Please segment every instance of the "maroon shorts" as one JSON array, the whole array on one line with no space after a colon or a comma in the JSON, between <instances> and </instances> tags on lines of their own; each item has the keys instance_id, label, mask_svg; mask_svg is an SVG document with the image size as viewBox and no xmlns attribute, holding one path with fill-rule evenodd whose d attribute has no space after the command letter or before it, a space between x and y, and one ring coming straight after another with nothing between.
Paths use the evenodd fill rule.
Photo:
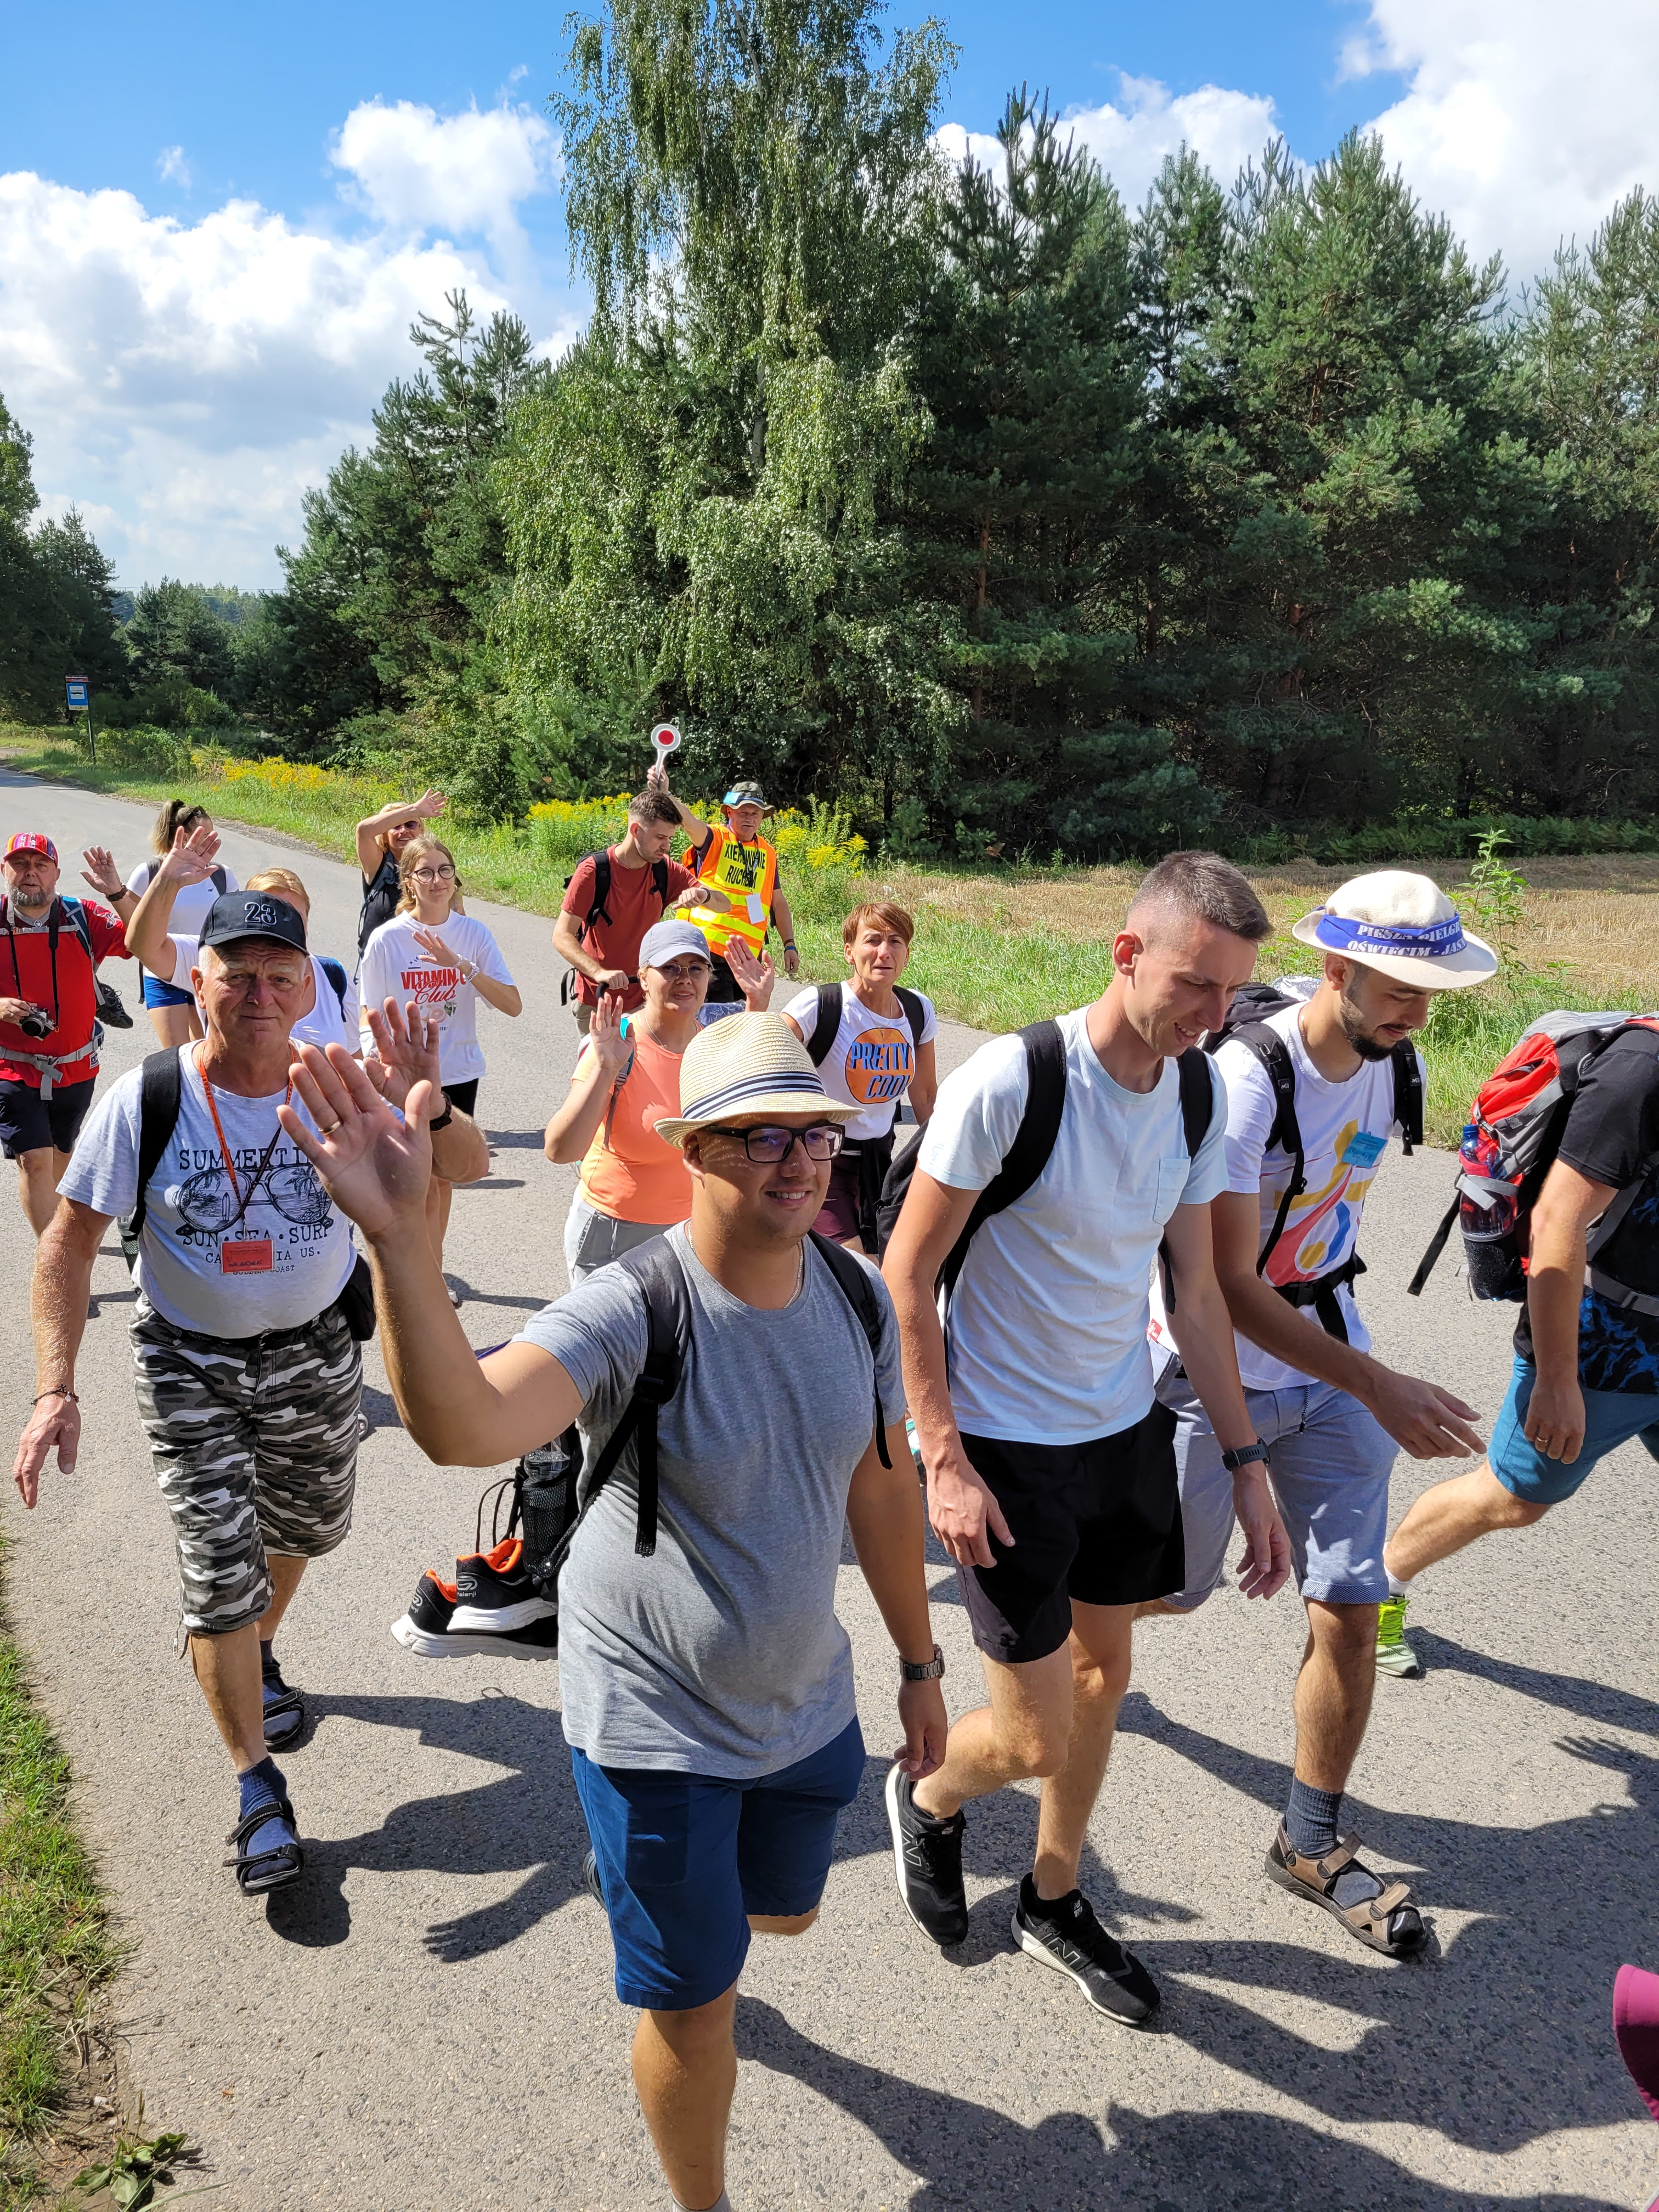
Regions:
<instances>
[{"instance_id":1,"label":"maroon shorts","mask_svg":"<svg viewBox=\"0 0 1659 2212\"><path fill-rule=\"evenodd\" d=\"M820 1234L842 1244L860 1237L860 1165L859 1154L843 1152L832 1161L830 1183L823 1206L812 1227Z\"/></svg>"}]
</instances>

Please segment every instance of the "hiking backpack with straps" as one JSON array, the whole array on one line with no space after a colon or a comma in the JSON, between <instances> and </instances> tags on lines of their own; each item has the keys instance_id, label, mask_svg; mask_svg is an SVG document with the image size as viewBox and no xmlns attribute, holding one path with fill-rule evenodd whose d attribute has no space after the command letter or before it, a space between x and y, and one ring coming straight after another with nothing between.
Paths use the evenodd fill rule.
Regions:
<instances>
[{"instance_id":1,"label":"hiking backpack with straps","mask_svg":"<svg viewBox=\"0 0 1659 2212\"><path fill-rule=\"evenodd\" d=\"M841 1024L844 1005L842 984L838 983L817 986L817 1005L812 1030L804 1041L814 1066L821 1066L833 1048ZM911 1034L914 1050L920 1052L926 1022L926 1012L921 995L901 986L894 986L894 994L899 1001Z\"/></svg>"},{"instance_id":2,"label":"hiking backpack with straps","mask_svg":"<svg viewBox=\"0 0 1659 2212\"><path fill-rule=\"evenodd\" d=\"M647 1328L647 1356L629 1400L585 1479L578 1507L574 1431L520 1461L514 1476L514 1495L507 1534L524 1530L525 1566L544 1596L556 1596L557 1578L581 1522L616 1470L630 1441L635 1443L637 1484L635 1551L641 1559L653 1556L657 1543L659 1501L658 1414L679 1390L690 1333L690 1304L684 1267L666 1235L626 1252L610 1264L634 1275L645 1306ZM863 1261L838 1244L812 1231L808 1239L825 1263L860 1324L871 1352L873 1431L882 1466L890 1468L879 1395L878 1363L882 1327L881 1301Z\"/></svg>"},{"instance_id":3,"label":"hiking backpack with straps","mask_svg":"<svg viewBox=\"0 0 1659 2212\"><path fill-rule=\"evenodd\" d=\"M1260 1278L1285 1231L1293 1202L1307 1188L1305 1155L1297 1113L1295 1066L1286 1042L1267 1024L1269 1017L1306 1002L1316 979L1287 976L1273 984L1249 984L1237 990L1223 1027L1207 1036L1203 1050L1212 1055L1224 1042L1237 1041L1252 1054L1268 1078L1274 1100L1274 1113L1263 1143L1263 1155L1277 1147L1291 1159L1291 1171L1270 1231L1257 1255L1256 1272ZM1325 1332L1346 1342L1348 1336L1337 1292L1367 1270L1356 1249L1340 1267L1305 1280L1270 1286L1287 1303L1297 1308L1312 1307ZM1414 1042L1408 1037L1393 1048L1394 1118L1401 1129L1403 1150L1408 1158L1423 1140L1423 1092L1421 1071Z\"/></svg>"},{"instance_id":4,"label":"hiking backpack with straps","mask_svg":"<svg viewBox=\"0 0 1659 2212\"><path fill-rule=\"evenodd\" d=\"M55 896L48 915L47 929L54 992L57 995L57 950L65 919L92 966L94 1002L94 1033L88 1044L70 1054L57 1056L61 1063L96 1058L103 1042L103 1018L112 1000L111 1026L131 1028L131 1018L112 988L104 983L97 971L97 960L81 899L59 895ZM10 933L12 925L8 898L0 893L0 928ZM54 1056L20 1053L13 1055L26 1063L43 1065ZM12 965L18 994L22 994L15 945L12 948ZM50 1096L53 1085L43 1082L43 1096ZM47 1066L45 1073L56 1073Z\"/></svg>"},{"instance_id":5,"label":"hiking backpack with straps","mask_svg":"<svg viewBox=\"0 0 1659 2212\"><path fill-rule=\"evenodd\" d=\"M578 943L584 942L598 921L614 922L607 907L613 878L613 863L609 848L586 855L578 868L590 860L594 866L593 890L586 916L577 925ZM671 899L667 861L662 858L650 863L651 884L665 913ZM567 967L561 986L561 1006L568 1003L577 971ZM564 879L567 891L575 878L574 873Z\"/></svg>"},{"instance_id":6,"label":"hiking backpack with straps","mask_svg":"<svg viewBox=\"0 0 1659 2212\"><path fill-rule=\"evenodd\" d=\"M1452 1200L1408 1285L1409 1295L1419 1295L1456 1222L1462 1226L1470 1291L1478 1300L1525 1301L1530 1213L1559 1150L1582 1079L1597 1058L1621 1035L1633 1029L1659 1031L1659 1016L1556 1010L1533 1024L1482 1085L1469 1109ZM1634 1179L1623 1187L1588 1233L1590 1287L1617 1307L1659 1316L1659 1300L1630 1290L1595 1268L1595 1255L1610 1241L1659 1157L1647 1158Z\"/></svg>"},{"instance_id":7,"label":"hiking backpack with straps","mask_svg":"<svg viewBox=\"0 0 1659 2212\"><path fill-rule=\"evenodd\" d=\"M1059 1024L1050 1018L1021 1030L1027 1067L1027 1097L1018 1127L997 1174L979 1194L963 1230L939 1268L935 1285L949 1300L975 1236L985 1222L1025 1195L1041 1177L1052 1154L1063 1119L1066 1092L1066 1045ZM1206 1055L1195 1048L1180 1055L1176 1062L1183 1133L1189 1157L1195 1158L1211 1124L1215 1088ZM884 1183L878 1215L878 1249L884 1254L912 1181L921 1148L920 1137L893 1161ZM1173 1310L1173 1285L1169 1280L1168 1255L1164 1254L1167 1303Z\"/></svg>"}]
</instances>

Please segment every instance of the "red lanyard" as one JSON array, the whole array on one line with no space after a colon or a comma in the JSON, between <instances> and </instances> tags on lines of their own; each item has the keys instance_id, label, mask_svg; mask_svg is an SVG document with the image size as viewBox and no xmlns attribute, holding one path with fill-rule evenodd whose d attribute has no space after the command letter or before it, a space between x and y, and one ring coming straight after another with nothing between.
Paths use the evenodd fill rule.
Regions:
<instances>
[{"instance_id":1,"label":"red lanyard","mask_svg":"<svg viewBox=\"0 0 1659 2212\"><path fill-rule=\"evenodd\" d=\"M282 1133L280 1122L251 1182L246 1200L242 1198L227 1139L221 1122L210 1080L198 1060L198 1069L221 1148L223 1168L231 1182L234 1194L239 1199L239 1210L230 1227L242 1220L264 1175ZM283 1102L284 1105L290 1104L293 1093L293 1079L290 1074Z\"/></svg>"}]
</instances>

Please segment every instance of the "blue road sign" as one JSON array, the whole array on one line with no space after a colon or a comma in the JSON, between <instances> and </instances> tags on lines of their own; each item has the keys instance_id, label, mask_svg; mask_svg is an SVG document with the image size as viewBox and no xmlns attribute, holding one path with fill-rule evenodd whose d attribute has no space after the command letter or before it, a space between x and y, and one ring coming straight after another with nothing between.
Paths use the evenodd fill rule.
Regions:
<instances>
[{"instance_id":1,"label":"blue road sign","mask_svg":"<svg viewBox=\"0 0 1659 2212\"><path fill-rule=\"evenodd\" d=\"M66 704L70 710L84 710L89 708L89 686L85 678L70 678L65 679Z\"/></svg>"}]
</instances>

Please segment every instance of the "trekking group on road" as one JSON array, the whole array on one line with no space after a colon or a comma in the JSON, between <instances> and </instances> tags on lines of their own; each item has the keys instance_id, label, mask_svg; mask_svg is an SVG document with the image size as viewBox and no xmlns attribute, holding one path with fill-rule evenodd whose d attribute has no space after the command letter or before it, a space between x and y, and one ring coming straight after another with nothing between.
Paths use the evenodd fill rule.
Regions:
<instances>
[{"instance_id":1,"label":"trekking group on road","mask_svg":"<svg viewBox=\"0 0 1659 2212\"><path fill-rule=\"evenodd\" d=\"M723 2209L737 1989L751 1936L800 1937L819 1916L837 1826L866 1771L849 1641L834 1608L844 1527L894 1650L885 1805L899 1900L922 1935L948 1948L969 1929L963 1840L975 1803L1015 1781L1039 1782L1034 1848L1012 1912L1018 1950L1067 1978L1097 2014L1142 2027L1160 2006L1152 1976L1103 1923L1079 1878L1139 1632L1168 1638L1222 1585L1236 1529L1238 1589L1265 1601L1293 1579L1308 1633L1290 1696L1290 1790L1263 1860L1271 1879L1393 1960L1425 1950L1425 1899L1368 1861L1341 1814L1380 1673L1417 1671L1406 1614L1417 1576L1481 1534L1534 1523L1632 1437L1659 1457L1659 1020L1557 1016L1518 1044L1474 1106L1455 1199L1477 1289L1520 1299L1513 1380L1487 1448L1471 1405L1376 1356L1357 1291L1364 1208L1389 1143L1422 1141L1425 1068L1415 1044L1439 993L1480 987L1498 964L1428 878L1387 870L1350 881L1295 927L1315 973L1255 983L1271 921L1245 877L1215 854L1175 853L1149 872L1103 956L1106 986L1091 1004L988 1044L939 1081L933 1006L905 983L913 918L890 900L860 906L842 930L848 975L771 1010L773 928L792 977L800 964L758 785L735 785L711 830L653 774L619 841L572 876L553 939L574 979L581 1053L544 1146L580 1171L565 1239L570 1285L504 1346L475 1354L441 1268L450 1191L487 1173L476 1005L516 1017L521 996L431 825L437 793L359 825L364 903L357 985L308 948L304 886L282 869L221 885L212 823L179 820L132 887L96 852L87 875L121 913L57 897L57 853L39 832L11 839L3 910L15 993L0 1002L0 1117L36 1232L37 1391L15 1473L31 1506L50 1456L72 1473L82 1430L75 1377L95 1252L114 1218L135 1255L137 1399L179 1551L182 1633L236 1773L235 1878L257 1896L302 1875L301 1832L275 1753L301 1738L305 1711L272 1646L303 1570L348 1533L359 1434L360 1343L376 1328L404 1428L434 1462L518 1471L507 1538L422 1581L395 1634L422 1656L557 1657L564 1728L591 1847L583 1878L609 1920L618 1999L638 2010L633 2075L674 2206ZM115 1083L91 1113L93 970L131 954L198 1028ZM955 1563L985 1691L948 1721L923 1566L927 1525ZM1389 1480L1397 1453L1480 1462L1422 1495L1389 1535ZM895 1153L905 1099L921 1134Z\"/></svg>"}]
</instances>

